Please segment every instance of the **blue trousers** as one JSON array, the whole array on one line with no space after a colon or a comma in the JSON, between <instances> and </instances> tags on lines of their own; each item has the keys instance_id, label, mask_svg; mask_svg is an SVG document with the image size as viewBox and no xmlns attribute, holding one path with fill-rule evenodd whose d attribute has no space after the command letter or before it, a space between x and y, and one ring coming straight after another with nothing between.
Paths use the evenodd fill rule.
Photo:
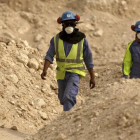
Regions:
<instances>
[{"instance_id":1,"label":"blue trousers","mask_svg":"<svg viewBox=\"0 0 140 140\"><path fill-rule=\"evenodd\" d=\"M76 97L78 93L79 89L79 85L80 77L78 74L74 73L66 72L65 77L63 80L57 80L58 86L58 97L60 101L60 104L63 105L63 110L65 111L69 111L76 103Z\"/></svg>"}]
</instances>

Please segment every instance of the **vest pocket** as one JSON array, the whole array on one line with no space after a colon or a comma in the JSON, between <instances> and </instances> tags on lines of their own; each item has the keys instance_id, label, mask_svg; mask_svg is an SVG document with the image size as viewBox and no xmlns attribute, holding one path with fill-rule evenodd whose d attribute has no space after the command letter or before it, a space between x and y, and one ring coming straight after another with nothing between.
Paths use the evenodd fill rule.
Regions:
<instances>
[{"instance_id":1,"label":"vest pocket","mask_svg":"<svg viewBox=\"0 0 140 140\"><path fill-rule=\"evenodd\" d=\"M58 80L59 79L63 80L65 77L65 71L63 71L57 70L56 73L56 79Z\"/></svg>"}]
</instances>

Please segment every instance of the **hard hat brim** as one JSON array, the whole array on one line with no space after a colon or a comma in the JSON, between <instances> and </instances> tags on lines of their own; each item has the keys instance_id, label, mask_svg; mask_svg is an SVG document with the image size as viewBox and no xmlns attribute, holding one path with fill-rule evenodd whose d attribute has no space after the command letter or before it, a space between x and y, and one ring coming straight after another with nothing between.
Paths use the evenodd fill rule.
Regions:
<instances>
[{"instance_id":1,"label":"hard hat brim","mask_svg":"<svg viewBox=\"0 0 140 140\"><path fill-rule=\"evenodd\" d=\"M67 19L69 18L65 18L61 21L64 22L62 21L73 20L77 20L75 18L71 18Z\"/></svg>"},{"instance_id":2,"label":"hard hat brim","mask_svg":"<svg viewBox=\"0 0 140 140\"><path fill-rule=\"evenodd\" d=\"M140 31L140 29L136 29L133 31Z\"/></svg>"}]
</instances>

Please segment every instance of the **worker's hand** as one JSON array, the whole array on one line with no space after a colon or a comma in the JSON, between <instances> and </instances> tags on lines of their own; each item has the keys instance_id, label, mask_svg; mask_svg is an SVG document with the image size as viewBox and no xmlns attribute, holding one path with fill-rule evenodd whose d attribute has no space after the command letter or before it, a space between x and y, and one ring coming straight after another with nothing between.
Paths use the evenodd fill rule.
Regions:
<instances>
[{"instance_id":1,"label":"worker's hand","mask_svg":"<svg viewBox=\"0 0 140 140\"><path fill-rule=\"evenodd\" d=\"M45 78L47 74L48 73L43 71L41 75L41 77L44 81L45 80L47 79Z\"/></svg>"},{"instance_id":2,"label":"worker's hand","mask_svg":"<svg viewBox=\"0 0 140 140\"><path fill-rule=\"evenodd\" d=\"M95 80L94 79L90 79L90 84L89 82L90 89L93 89L95 86Z\"/></svg>"}]
</instances>

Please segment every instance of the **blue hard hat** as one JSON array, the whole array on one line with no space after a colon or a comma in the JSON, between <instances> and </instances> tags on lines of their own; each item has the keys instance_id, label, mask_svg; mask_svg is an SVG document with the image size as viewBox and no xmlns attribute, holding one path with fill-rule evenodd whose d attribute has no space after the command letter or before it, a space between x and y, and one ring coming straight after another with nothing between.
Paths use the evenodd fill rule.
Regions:
<instances>
[{"instance_id":1,"label":"blue hard hat","mask_svg":"<svg viewBox=\"0 0 140 140\"><path fill-rule=\"evenodd\" d=\"M140 31L140 21L137 21L134 28L134 31Z\"/></svg>"},{"instance_id":2,"label":"blue hard hat","mask_svg":"<svg viewBox=\"0 0 140 140\"><path fill-rule=\"evenodd\" d=\"M70 11L67 11L63 13L61 17L62 22L68 20L76 20L74 13Z\"/></svg>"}]
</instances>

